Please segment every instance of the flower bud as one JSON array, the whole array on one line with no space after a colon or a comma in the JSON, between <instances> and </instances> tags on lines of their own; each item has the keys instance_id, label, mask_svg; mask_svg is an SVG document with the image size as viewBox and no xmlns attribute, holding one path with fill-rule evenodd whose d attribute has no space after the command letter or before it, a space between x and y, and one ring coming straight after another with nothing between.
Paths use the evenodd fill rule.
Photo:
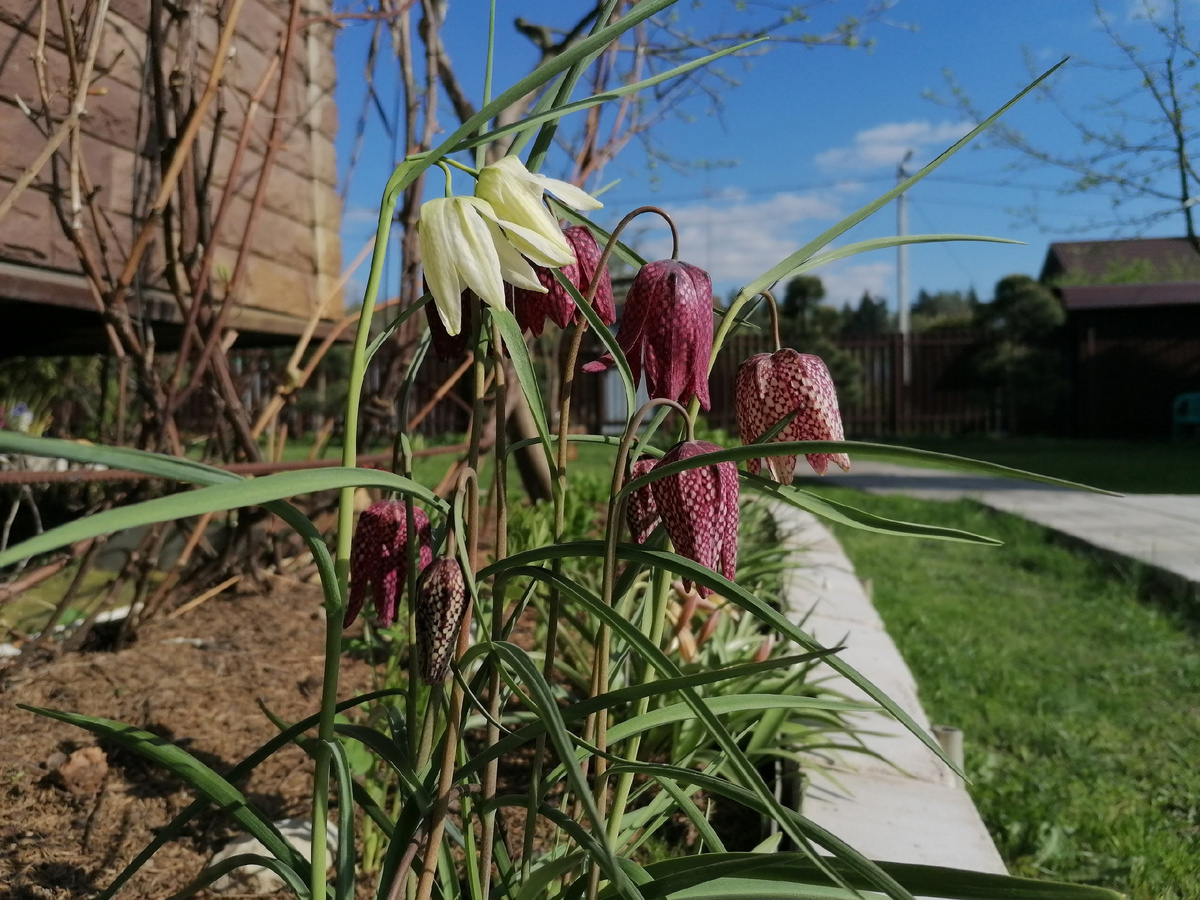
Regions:
<instances>
[{"instance_id":1,"label":"flower bud","mask_svg":"<svg viewBox=\"0 0 1200 900\"><path fill-rule=\"evenodd\" d=\"M436 684L444 681L455 649L459 627L466 608L466 593L464 576L460 562L450 557L441 557L425 568L418 586L415 606L420 677L429 684Z\"/></svg>"}]
</instances>

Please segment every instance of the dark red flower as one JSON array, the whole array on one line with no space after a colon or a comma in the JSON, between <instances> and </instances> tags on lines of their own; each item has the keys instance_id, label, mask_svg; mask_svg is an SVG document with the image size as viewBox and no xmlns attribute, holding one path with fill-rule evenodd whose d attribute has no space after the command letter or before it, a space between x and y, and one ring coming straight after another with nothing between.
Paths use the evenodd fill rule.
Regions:
<instances>
[{"instance_id":1,"label":"dark red flower","mask_svg":"<svg viewBox=\"0 0 1200 900\"><path fill-rule=\"evenodd\" d=\"M643 544L660 521L660 517L655 503L652 483L629 493L626 503L626 519L633 542ZM629 480L648 474L658 464L656 459L645 457L632 464Z\"/></svg>"},{"instance_id":2,"label":"dark red flower","mask_svg":"<svg viewBox=\"0 0 1200 900\"><path fill-rule=\"evenodd\" d=\"M711 280L704 270L684 262L664 260L643 265L630 287L616 338L630 365L635 383L639 383L644 370L650 398L666 398L685 404L693 395L698 396L702 409L710 409L708 370L713 340L713 315ZM583 366L585 372L602 372L615 364L611 355L606 353L602 358Z\"/></svg>"},{"instance_id":3,"label":"dark red flower","mask_svg":"<svg viewBox=\"0 0 1200 900\"><path fill-rule=\"evenodd\" d=\"M461 327L459 333L453 336L449 335L436 307L435 303L431 300L425 305L424 310L431 333L432 350L440 361L456 361L461 359L466 352L468 344L473 332L471 314L470 291L463 291L461 295L462 310ZM428 292L427 284L424 289Z\"/></svg>"},{"instance_id":4,"label":"dark red flower","mask_svg":"<svg viewBox=\"0 0 1200 900\"><path fill-rule=\"evenodd\" d=\"M351 552L349 598L342 627L348 626L364 607L367 585L371 586L374 604L381 623L386 627L396 621L398 596L402 590L407 577L409 559L406 510L404 501L386 500L374 503L361 513L356 528ZM432 561L431 524L425 512L415 507L413 512L419 546L418 557L419 572Z\"/></svg>"},{"instance_id":5,"label":"dark red flower","mask_svg":"<svg viewBox=\"0 0 1200 900\"><path fill-rule=\"evenodd\" d=\"M676 552L733 580L736 572L738 549L739 495L737 466L732 462L724 462L688 470L651 482L655 504ZM702 454L722 450L718 445L702 441L686 441L678 444L665 454L656 466L664 466ZM701 597L707 597L713 591L698 584L696 588ZM691 580L683 579L685 589L692 589Z\"/></svg>"},{"instance_id":6,"label":"dark red flower","mask_svg":"<svg viewBox=\"0 0 1200 900\"><path fill-rule=\"evenodd\" d=\"M547 289L546 294L520 288L514 288L514 312L520 327L540 337L547 317L561 328L566 328L577 315L576 303L570 294L559 282L551 269L535 266L534 270L541 284ZM589 230L582 226L573 226L564 230L564 236L576 258L576 263L562 267L561 272L585 298L595 276L602 250ZM614 324L616 317L610 274L606 267L600 274L600 281L591 305L605 325Z\"/></svg>"},{"instance_id":7,"label":"dark red flower","mask_svg":"<svg viewBox=\"0 0 1200 900\"><path fill-rule=\"evenodd\" d=\"M466 589L461 563L450 557L440 557L425 569L418 585L415 608L420 674L424 681L431 684L444 682L457 641L458 630L466 607Z\"/></svg>"},{"instance_id":8,"label":"dark red flower","mask_svg":"<svg viewBox=\"0 0 1200 900\"><path fill-rule=\"evenodd\" d=\"M797 411L795 418L775 437L774 441L841 441L844 435L834 384L826 364L819 357L785 348L772 354L763 353L751 356L738 369L735 388L737 417L743 444L752 443L785 416ZM768 457L767 464L775 481L791 485L797 460L795 455ZM815 453L805 456L817 475L824 475L831 461L847 472L851 465L846 453ZM759 459L749 460L748 470L757 475L760 470Z\"/></svg>"}]
</instances>

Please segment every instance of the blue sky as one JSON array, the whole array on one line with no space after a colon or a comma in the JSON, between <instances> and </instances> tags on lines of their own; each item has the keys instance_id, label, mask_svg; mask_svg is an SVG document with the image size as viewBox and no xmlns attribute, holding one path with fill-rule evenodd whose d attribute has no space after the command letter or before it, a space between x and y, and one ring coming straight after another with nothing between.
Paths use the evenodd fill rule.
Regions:
<instances>
[{"instance_id":1,"label":"blue sky","mask_svg":"<svg viewBox=\"0 0 1200 900\"><path fill-rule=\"evenodd\" d=\"M901 0L866 32L875 41L871 50L780 44L745 68L737 62L724 68L741 83L725 92L723 114L713 116L702 98L656 128L656 143L679 159L737 162L681 174L661 165L650 173L642 148L633 142L588 188L616 181L596 219L609 226L633 206L651 202L671 211L681 229L681 257L708 269L720 294L747 282L814 236L894 184L897 163L910 148L917 167L935 156L968 130L960 114L929 99L928 93L948 95L944 71L949 70L980 108L996 109L1028 82L1028 62L1044 70L1065 56L1112 63L1116 54L1097 21L1091 0ZM1014 272L1037 275L1051 240L1110 237L1113 227L1076 229L1106 214L1104 197L1059 194L1063 175L1051 169L1012 171L1013 153L982 147L968 147L909 192L908 231L984 234L1024 241L1026 246L966 243L915 246L909 252L909 292L974 288L987 300L997 279ZM373 230L380 190L394 159L390 142L373 123L348 199L343 234L343 257L348 261ZM528 70L533 50L510 27L515 17L566 24L579 4L498 0L497 85L502 88ZM896 252L891 250L856 256L820 271L831 303L856 301L865 289L894 303ZM479 97L487 19L483 0L451 2L444 38L462 81ZM340 165L348 160L363 92L362 67L371 26L350 25L339 39ZM1057 88L1068 103L1091 121L1103 122L1105 102L1133 85L1126 77L1096 69L1070 68L1058 75ZM1029 97L1006 115L1005 122L1041 145L1069 150L1076 136L1053 105ZM676 8L681 23L698 32L729 27L740 21L729 0L681 1ZM1126 36L1150 43L1148 26L1132 17L1138 0L1108 0L1104 7ZM844 237L843 242L896 233L896 206L888 206ZM863 0L840 0L819 5L813 27L820 28L863 9ZM666 233L650 227L636 238L646 256L667 255ZM384 64L376 73L379 85L390 85L395 69ZM1067 234L1048 234L1030 219L1029 207L1035 207L1041 224ZM1173 221L1146 234L1176 234ZM564 161L557 160L544 171L561 175ZM455 125L443 97L442 121ZM463 176L456 189L467 192L469 179ZM429 190L441 194L440 176ZM353 284L346 302L355 304Z\"/></svg>"}]
</instances>

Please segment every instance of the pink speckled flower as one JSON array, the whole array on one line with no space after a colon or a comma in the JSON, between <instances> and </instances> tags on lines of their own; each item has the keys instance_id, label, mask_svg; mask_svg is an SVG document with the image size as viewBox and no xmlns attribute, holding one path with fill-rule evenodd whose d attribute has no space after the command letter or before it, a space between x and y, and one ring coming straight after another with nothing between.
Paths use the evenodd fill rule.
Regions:
<instances>
[{"instance_id":1,"label":"pink speckled flower","mask_svg":"<svg viewBox=\"0 0 1200 900\"><path fill-rule=\"evenodd\" d=\"M356 529L351 552L349 599L344 618L343 627L349 626L363 608L368 583L371 587L376 612L385 628L396 620L398 597L407 578L409 556L405 502L396 500L385 500L374 503L361 513ZM429 565L432 559L430 520L425 512L415 507L413 511L419 545L418 560L419 571Z\"/></svg>"},{"instance_id":2,"label":"pink speckled flower","mask_svg":"<svg viewBox=\"0 0 1200 900\"><path fill-rule=\"evenodd\" d=\"M640 382L644 370L650 398L665 398L686 404L694 394L705 411L710 408L708 369L713 340L713 315L711 280L705 271L693 265L673 260L663 260L643 265L631 285L616 338L630 365L635 383ZM599 359L584 366L584 372L602 372L615 364L611 355L607 353Z\"/></svg>"},{"instance_id":3,"label":"pink speckled flower","mask_svg":"<svg viewBox=\"0 0 1200 900\"><path fill-rule=\"evenodd\" d=\"M417 638L421 677L429 684L444 682L457 641L458 630L467 605L465 581L461 564L452 557L440 557L425 569L418 585L415 607Z\"/></svg>"},{"instance_id":4,"label":"pink speckled flower","mask_svg":"<svg viewBox=\"0 0 1200 900\"><path fill-rule=\"evenodd\" d=\"M736 409L741 438L744 444L751 444L781 419L795 411L798 415L776 436L775 441L839 441L845 438L835 388L827 366L819 357L785 348L772 354L762 353L749 357L739 368L736 378ZM846 453L813 453L805 456L817 475L825 475L830 461L849 472L850 462ZM767 463L773 477L780 483L791 484L797 460L796 455L769 457ZM758 458L748 461L749 472L759 474L760 464Z\"/></svg>"},{"instance_id":5,"label":"pink speckled flower","mask_svg":"<svg viewBox=\"0 0 1200 900\"><path fill-rule=\"evenodd\" d=\"M626 505L626 520L634 543L643 544L661 520L655 503L652 483L629 493ZM657 464L657 460L650 458L642 458L632 465L629 480L648 474Z\"/></svg>"},{"instance_id":6,"label":"pink speckled flower","mask_svg":"<svg viewBox=\"0 0 1200 900\"><path fill-rule=\"evenodd\" d=\"M722 574L732 581L736 572L738 549L739 494L737 466L732 462L724 462L689 470L651 482L655 504L676 552ZM665 454L657 465L664 466L702 454L722 450L718 445L702 441L686 441L678 444ZM696 588L701 597L707 597L713 591L698 584ZM685 589L691 590L691 580L683 579Z\"/></svg>"},{"instance_id":7,"label":"pink speckled flower","mask_svg":"<svg viewBox=\"0 0 1200 900\"><path fill-rule=\"evenodd\" d=\"M551 269L535 265L534 270L546 293L541 293L520 288L515 289L514 313L521 327L536 336L541 336L547 317L561 328L566 328L578 315L574 299L560 283ZM574 226L565 230L563 235L575 255L576 263L561 267L561 272L585 298L596 273L602 251L591 232L584 226ZM610 273L606 267L599 275L600 279L592 305L602 322L611 326L616 320Z\"/></svg>"}]
</instances>

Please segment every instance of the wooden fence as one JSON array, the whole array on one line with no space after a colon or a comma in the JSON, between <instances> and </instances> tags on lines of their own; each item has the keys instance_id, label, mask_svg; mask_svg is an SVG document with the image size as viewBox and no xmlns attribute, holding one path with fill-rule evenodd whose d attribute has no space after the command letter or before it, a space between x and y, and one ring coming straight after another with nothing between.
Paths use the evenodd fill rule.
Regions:
<instances>
[{"instance_id":1,"label":"wooden fence","mask_svg":"<svg viewBox=\"0 0 1200 900\"><path fill-rule=\"evenodd\" d=\"M852 356L859 368L858 381L857 402L841 406L847 437L864 438L975 432L986 431L993 425L994 411L968 379L967 362L977 339L970 333L913 335L908 340L908 379L903 378L905 342L899 333L842 339L838 345ZM737 367L750 355L771 350L768 337L760 335L739 335L729 340L709 379L712 409L707 416L708 426L737 431L734 387ZM591 432L612 433L624 426L624 400L618 374L612 370L603 376L580 375L576 382L573 416ZM582 358L591 360L602 351L598 341L588 341ZM643 387L639 401L646 399Z\"/></svg>"}]
</instances>

